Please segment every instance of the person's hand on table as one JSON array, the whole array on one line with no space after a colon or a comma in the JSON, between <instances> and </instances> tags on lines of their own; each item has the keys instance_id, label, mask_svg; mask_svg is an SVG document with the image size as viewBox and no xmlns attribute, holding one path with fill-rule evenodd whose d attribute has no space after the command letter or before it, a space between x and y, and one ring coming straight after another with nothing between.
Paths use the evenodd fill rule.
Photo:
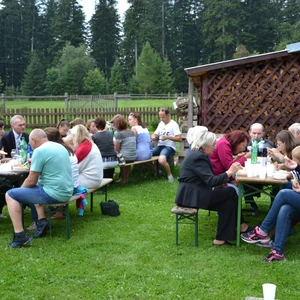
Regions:
<instances>
[{"instance_id":1,"label":"person's hand on table","mask_svg":"<svg viewBox=\"0 0 300 300\"><path fill-rule=\"evenodd\" d=\"M2 158L1 161L1 163L5 163L11 160L11 158Z\"/></svg>"}]
</instances>

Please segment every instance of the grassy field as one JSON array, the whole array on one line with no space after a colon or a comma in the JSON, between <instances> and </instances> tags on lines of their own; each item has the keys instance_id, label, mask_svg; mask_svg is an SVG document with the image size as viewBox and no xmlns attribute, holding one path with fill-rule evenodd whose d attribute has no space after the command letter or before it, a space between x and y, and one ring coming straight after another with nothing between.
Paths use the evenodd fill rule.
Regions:
<instances>
[{"instance_id":1,"label":"grassy field","mask_svg":"<svg viewBox=\"0 0 300 300\"><path fill-rule=\"evenodd\" d=\"M0 280L1 284L0 299L165 299L244 300L246 296L262 297L262 283L270 282L277 285L276 299L287 300L300 299L298 270L300 266L299 251L300 235L298 226L295 230L296 234L288 239L285 253L288 261L269 264L263 264L259 261L268 254L269 250L256 247L242 242L241 247L220 247L212 246L218 219L213 211L209 217L207 211L200 211L199 228L199 248L194 247L193 225L180 225L179 246L175 246L175 217L170 213L177 190L178 182L168 183L165 178L153 179L153 174L146 172L138 173L134 170L128 185L111 184L108 190L108 198L119 201L121 215L117 217L102 216L100 212L99 203L104 197L97 194L94 212L90 214L88 206L84 217L78 217L74 204L71 211L71 238L68 242L65 238L65 225L63 221L53 221L53 238L48 237L36 240L29 247L18 249L11 249L6 246L12 239L12 227L10 219L0 219L1 233L0 240L3 256L0 263L1 273ZM246 216L252 226L263 220L263 214L259 217ZM262 212L266 213L269 202L258 202ZM25 212L25 226L31 223L29 210ZM174 175L179 175L179 168L175 166Z\"/></svg>"},{"instance_id":2,"label":"grassy field","mask_svg":"<svg viewBox=\"0 0 300 300\"><path fill-rule=\"evenodd\" d=\"M14 100L12 101L6 101L6 109L12 109L35 108L58 108L63 109L65 108L65 104L64 100L58 101L59 100L51 101L36 101L18 100ZM172 107L172 105L175 100L167 100L163 99L159 100L153 99L155 100L146 100L142 99L140 100L119 100L118 103L118 107L121 108L144 107Z\"/></svg>"}]
</instances>

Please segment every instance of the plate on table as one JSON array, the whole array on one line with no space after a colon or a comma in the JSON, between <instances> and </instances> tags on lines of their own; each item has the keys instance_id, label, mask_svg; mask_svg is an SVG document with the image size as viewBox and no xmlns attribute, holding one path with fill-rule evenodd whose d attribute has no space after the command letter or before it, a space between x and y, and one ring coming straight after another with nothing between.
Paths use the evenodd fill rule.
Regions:
<instances>
[{"instance_id":1,"label":"plate on table","mask_svg":"<svg viewBox=\"0 0 300 300\"><path fill-rule=\"evenodd\" d=\"M26 167L16 166L15 166L11 168L14 170L12 171L26 172L30 170Z\"/></svg>"},{"instance_id":2,"label":"plate on table","mask_svg":"<svg viewBox=\"0 0 300 300\"><path fill-rule=\"evenodd\" d=\"M288 172L286 171L280 170L282 171L277 171L273 173L273 178L275 179L282 180L286 179L286 178L288 174Z\"/></svg>"}]
</instances>

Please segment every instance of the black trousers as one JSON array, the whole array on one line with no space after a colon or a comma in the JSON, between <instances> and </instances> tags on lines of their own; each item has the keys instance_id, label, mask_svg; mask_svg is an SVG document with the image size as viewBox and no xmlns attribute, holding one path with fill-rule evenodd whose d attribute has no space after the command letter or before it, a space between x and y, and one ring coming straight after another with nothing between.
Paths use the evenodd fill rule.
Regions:
<instances>
[{"instance_id":1,"label":"black trousers","mask_svg":"<svg viewBox=\"0 0 300 300\"><path fill-rule=\"evenodd\" d=\"M206 209L213 211L217 211L219 216L218 221L218 225L216 237L217 240L236 240L237 211L238 207L238 197L236 192L234 188L230 187L222 187L220 188L216 188L213 190L213 194L208 208ZM244 223L244 218L242 214L241 219L241 224Z\"/></svg>"}]
</instances>

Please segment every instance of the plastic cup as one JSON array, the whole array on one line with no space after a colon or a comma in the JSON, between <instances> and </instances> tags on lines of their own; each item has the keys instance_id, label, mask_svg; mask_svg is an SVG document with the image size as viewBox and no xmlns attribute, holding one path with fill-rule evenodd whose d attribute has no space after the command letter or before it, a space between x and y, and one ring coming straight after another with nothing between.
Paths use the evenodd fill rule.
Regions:
<instances>
[{"instance_id":1,"label":"plastic cup","mask_svg":"<svg viewBox=\"0 0 300 300\"><path fill-rule=\"evenodd\" d=\"M265 179L266 177L267 168L265 167L260 167L260 171L259 176L260 179Z\"/></svg>"},{"instance_id":2,"label":"plastic cup","mask_svg":"<svg viewBox=\"0 0 300 300\"><path fill-rule=\"evenodd\" d=\"M276 289L276 285L274 284L268 283L264 283L266 284L262 284L263 292L263 294L264 300L275 300Z\"/></svg>"},{"instance_id":3,"label":"plastic cup","mask_svg":"<svg viewBox=\"0 0 300 300\"><path fill-rule=\"evenodd\" d=\"M255 175L255 169L253 164L247 164L247 177L254 177Z\"/></svg>"},{"instance_id":4,"label":"plastic cup","mask_svg":"<svg viewBox=\"0 0 300 300\"><path fill-rule=\"evenodd\" d=\"M272 164L267 164L267 175L268 177L272 177L274 172L274 165Z\"/></svg>"}]
</instances>

